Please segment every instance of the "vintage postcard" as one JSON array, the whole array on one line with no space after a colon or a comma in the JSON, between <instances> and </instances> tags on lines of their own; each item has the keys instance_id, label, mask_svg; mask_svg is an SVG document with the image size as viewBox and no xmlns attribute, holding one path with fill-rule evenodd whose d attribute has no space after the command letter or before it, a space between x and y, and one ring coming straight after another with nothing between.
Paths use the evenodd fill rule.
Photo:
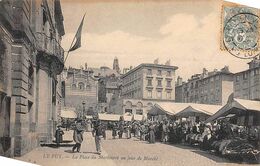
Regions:
<instances>
[{"instance_id":1,"label":"vintage postcard","mask_svg":"<svg viewBox=\"0 0 260 166\"><path fill-rule=\"evenodd\" d=\"M0 0L0 163L3 158L8 158L26 162L36 165L51 166L91 165L96 166L129 166L230 165L260 164L260 9L221 0Z\"/></svg>"}]
</instances>

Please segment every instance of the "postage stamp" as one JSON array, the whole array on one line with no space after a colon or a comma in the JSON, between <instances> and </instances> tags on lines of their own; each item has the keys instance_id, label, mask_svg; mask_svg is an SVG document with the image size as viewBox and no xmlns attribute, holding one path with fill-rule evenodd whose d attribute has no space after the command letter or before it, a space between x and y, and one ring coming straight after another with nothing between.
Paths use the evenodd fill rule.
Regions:
<instances>
[{"instance_id":1,"label":"postage stamp","mask_svg":"<svg viewBox=\"0 0 260 166\"><path fill-rule=\"evenodd\" d=\"M255 56L259 55L260 51L259 38L259 11L258 9L242 6L223 6L222 11L222 28L221 49L228 52L234 56L239 58L246 59L254 58Z\"/></svg>"}]
</instances>

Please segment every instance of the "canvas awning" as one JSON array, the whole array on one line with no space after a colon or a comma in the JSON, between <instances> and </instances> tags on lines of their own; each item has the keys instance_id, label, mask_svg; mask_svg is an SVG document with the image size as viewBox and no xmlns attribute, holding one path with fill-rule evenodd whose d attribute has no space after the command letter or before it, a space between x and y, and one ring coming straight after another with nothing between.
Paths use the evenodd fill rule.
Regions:
<instances>
[{"instance_id":1,"label":"canvas awning","mask_svg":"<svg viewBox=\"0 0 260 166\"><path fill-rule=\"evenodd\" d=\"M139 115L135 114L133 116L133 120L138 121L142 121L143 119L143 115Z\"/></svg>"},{"instance_id":2,"label":"canvas awning","mask_svg":"<svg viewBox=\"0 0 260 166\"><path fill-rule=\"evenodd\" d=\"M201 104L191 103L182 103L166 102L162 102L160 103L156 103L151 110L151 111L148 112L148 114L153 115L173 115L185 117L191 116L195 116L199 114L204 115L212 115L218 111L221 107L222 106L216 105Z\"/></svg>"},{"instance_id":3,"label":"canvas awning","mask_svg":"<svg viewBox=\"0 0 260 166\"><path fill-rule=\"evenodd\" d=\"M61 110L61 112L60 116L63 118L70 118L74 119L77 118L77 115L74 108L63 108L65 109Z\"/></svg>"},{"instance_id":4,"label":"canvas awning","mask_svg":"<svg viewBox=\"0 0 260 166\"><path fill-rule=\"evenodd\" d=\"M125 121L132 121L133 117L132 115L125 115L123 116L124 120Z\"/></svg>"},{"instance_id":5,"label":"canvas awning","mask_svg":"<svg viewBox=\"0 0 260 166\"><path fill-rule=\"evenodd\" d=\"M119 121L120 117L120 115L114 114L103 114L99 113L98 116L100 120L107 121Z\"/></svg>"},{"instance_id":6,"label":"canvas awning","mask_svg":"<svg viewBox=\"0 0 260 166\"><path fill-rule=\"evenodd\" d=\"M202 104L198 104L190 103L190 105L186 108L176 114L176 116L183 117L200 116L210 116L217 112L221 107L222 106L214 105Z\"/></svg>"},{"instance_id":7,"label":"canvas awning","mask_svg":"<svg viewBox=\"0 0 260 166\"><path fill-rule=\"evenodd\" d=\"M260 101L256 101L250 100L239 99L233 98L234 99L230 99L226 105L224 106L218 111L213 115L206 120L206 122L211 122L216 120L222 117L225 117L230 114L237 114L244 113L248 111L253 112L260 112Z\"/></svg>"},{"instance_id":8,"label":"canvas awning","mask_svg":"<svg viewBox=\"0 0 260 166\"><path fill-rule=\"evenodd\" d=\"M148 113L150 115L174 115L189 106L188 103L180 103L166 102L162 102L160 103L156 103Z\"/></svg>"}]
</instances>

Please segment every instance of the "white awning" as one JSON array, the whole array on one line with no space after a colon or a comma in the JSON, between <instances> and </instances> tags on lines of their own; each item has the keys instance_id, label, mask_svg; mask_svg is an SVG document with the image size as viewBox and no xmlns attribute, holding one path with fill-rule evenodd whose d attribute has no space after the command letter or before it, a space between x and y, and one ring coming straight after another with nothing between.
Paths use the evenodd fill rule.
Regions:
<instances>
[{"instance_id":1,"label":"white awning","mask_svg":"<svg viewBox=\"0 0 260 166\"><path fill-rule=\"evenodd\" d=\"M65 109L61 110L61 112L60 116L63 118L75 118L73 119L77 118L77 115L74 108L63 108Z\"/></svg>"},{"instance_id":2,"label":"white awning","mask_svg":"<svg viewBox=\"0 0 260 166\"><path fill-rule=\"evenodd\" d=\"M216 105L200 104L198 104L190 103L190 106L189 106L176 114L176 116L184 117L195 116L203 115L210 116L217 112L221 107L222 106Z\"/></svg>"},{"instance_id":3,"label":"white awning","mask_svg":"<svg viewBox=\"0 0 260 166\"><path fill-rule=\"evenodd\" d=\"M135 114L133 116L133 120L140 121L144 120L143 119L143 115L139 115Z\"/></svg>"},{"instance_id":4,"label":"white awning","mask_svg":"<svg viewBox=\"0 0 260 166\"><path fill-rule=\"evenodd\" d=\"M159 103L155 103L151 110L148 113L148 114L153 115L166 115L164 114L170 115L174 115L189 106L189 103L181 103L165 102L161 102Z\"/></svg>"},{"instance_id":5,"label":"white awning","mask_svg":"<svg viewBox=\"0 0 260 166\"><path fill-rule=\"evenodd\" d=\"M148 112L148 114L155 115L161 115L165 114L170 115L175 115L180 114L181 111L185 111L182 113L189 112L202 113L208 115L212 115L218 111L221 107L222 106L216 105L201 104L191 103L183 103L165 102L161 102L159 103L155 103L151 111Z\"/></svg>"},{"instance_id":6,"label":"white awning","mask_svg":"<svg viewBox=\"0 0 260 166\"><path fill-rule=\"evenodd\" d=\"M233 98L224 106L218 111L213 115L206 120L206 122L211 122L220 118L220 117L224 117L228 115L229 114L235 114L240 112L249 111L253 111L260 112L260 101L256 101L250 100L239 99Z\"/></svg>"},{"instance_id":7,"label":"white awning","mask_svg":"<svg viewBox=\"0 0 260 166\"><path fill-rule=\"evenodd\" d=\"M133 117L132 115L125 115L123 116L124 120L125 121L132 121Z\"/></svg>"},{"instance_id":8,"label":"white awning","mask_svg":"<svg viewBox=\"0 0 260 166\"><path fill-rule=\"evenodd\" d=\"M120 115L114 114L103 114L99 113L98 116L100 120L109 121L119 121L120 117Z\"/></svg>"}]
</instances>

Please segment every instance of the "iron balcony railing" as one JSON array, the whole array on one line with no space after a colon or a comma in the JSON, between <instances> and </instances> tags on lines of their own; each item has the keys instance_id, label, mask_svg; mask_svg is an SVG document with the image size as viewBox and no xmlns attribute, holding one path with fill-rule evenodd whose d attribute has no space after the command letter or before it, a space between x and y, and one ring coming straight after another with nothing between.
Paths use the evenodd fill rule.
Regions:
<instances>
[{"instance_id":1,"label":"iron balcony railing","mask_svg":"<svg viewBox=\"0 0 260 166\"><path fill-rule=\"evenodd\" d=\"M60 60L60 62L64 63L64 50L60 45L60 44L55 38L47 36L46 34L41 32L37 32L36 34L37 44L37 49L38 49L43 52L50 55L55 56Z\"/></svg>"}]
</instances>

